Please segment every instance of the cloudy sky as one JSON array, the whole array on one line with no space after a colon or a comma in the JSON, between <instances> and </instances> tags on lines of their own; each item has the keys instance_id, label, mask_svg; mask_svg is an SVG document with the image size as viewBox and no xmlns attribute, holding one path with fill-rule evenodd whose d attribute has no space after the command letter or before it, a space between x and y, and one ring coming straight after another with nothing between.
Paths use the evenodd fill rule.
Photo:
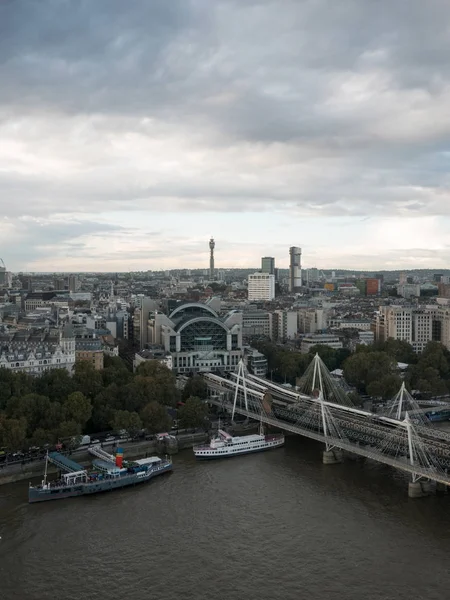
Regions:
<instances>
[{"instance_id":1,"label":"cloudy sky","mask_svg":"<svg viewBox=\"0 0 450 600\"><path fill-rule=\"evenodd\" d=\"M450 263L450 2L444 0L135 0L0 0L0 255L11 270L137 270L207 266L209 235L216 237L216 266L258 266L261 256L274 255L280 268L287 266L289 245L302 246L304 266L355 268L359 269L448 267Z\"/></svg>"}]
</instances>

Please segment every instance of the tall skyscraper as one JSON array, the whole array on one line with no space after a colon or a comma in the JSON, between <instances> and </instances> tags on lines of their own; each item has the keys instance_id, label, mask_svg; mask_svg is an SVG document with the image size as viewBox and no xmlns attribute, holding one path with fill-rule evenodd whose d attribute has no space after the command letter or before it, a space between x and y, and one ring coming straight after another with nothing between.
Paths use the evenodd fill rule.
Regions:
<instances>
[{"instance_id":1,"label":"tall skyscraper","mask_svg":"<svg viewBox=\"0 0 450 600\"><path fill-rule=\"evenodd\" d=\"M301 264L301 247L291 247L289 251L290 255L289 278L289 291L293 293L299 291L302 285Z\"/></svg>"},{"instance_id":2,"label":"tall skyscraper","mask_svg":"<svg viewBox=\"0 0 450 600\"><path fill-rule=\"evenodd\" d=\"M275 273L275 259L272 257L262 257L261 260L261 272L266 273L274 275Z\"/></svg>"},{"instance_id":3,"label":"tall skyscraper","mask_svg":"<svg viewBox=\"0 0 450 600\"><path fill-rule=\"evenodd\" d=\"M214 280L215 271L214 262L214 253L215 243L214 238L211 237L210 242L209 240L210 256L210 263L209 276L210 280Z\"/></svg>"}]
</instances>

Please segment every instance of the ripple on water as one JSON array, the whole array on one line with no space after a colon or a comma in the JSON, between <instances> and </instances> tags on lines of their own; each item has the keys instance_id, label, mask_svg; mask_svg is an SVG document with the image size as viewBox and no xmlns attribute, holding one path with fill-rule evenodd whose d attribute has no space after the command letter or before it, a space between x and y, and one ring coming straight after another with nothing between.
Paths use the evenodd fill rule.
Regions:
<instances>
[{"instance_id":1,"label":"ripple on water","mask_svg":"<svg viewBox=\"0 0 450 600\"><path fill-rule=\"evenodd\" d=\"M26 504L26 485L0 487L0 562L1 600L93 599L100 600L125 597L129 600L157 599L209 600L223 596L230 600L284 600L304 598L310 600L379 600L415 598L430 600L447 597L447 567L450 556L450 496L411 501L407 499L405 479L386 468L354 461L325 468L320 462L321 447L308 441L290 438L284 449L230 460L196 463L189 452L175 456L175 472L155 480L149 484L102 495L34 505Z\"/></svg>"}]
</instances>

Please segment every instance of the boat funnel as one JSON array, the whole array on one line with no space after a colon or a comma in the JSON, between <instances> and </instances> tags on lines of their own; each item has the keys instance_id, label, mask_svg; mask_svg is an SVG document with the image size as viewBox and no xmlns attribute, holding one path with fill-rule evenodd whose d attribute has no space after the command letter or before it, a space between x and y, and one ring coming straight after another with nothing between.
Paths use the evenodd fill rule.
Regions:
<instances>
[{"instance_id":1,"label":"boat funnel","mask_svg":"<svg viewBox=\"0 0 450 600\"><path fill-rule=\"evenodd\" d=\"M122 468L123 464L123 449L121 448L117 448L116 453L115 459L115 463L118 468Z\"/></svg>"}]
</instances>

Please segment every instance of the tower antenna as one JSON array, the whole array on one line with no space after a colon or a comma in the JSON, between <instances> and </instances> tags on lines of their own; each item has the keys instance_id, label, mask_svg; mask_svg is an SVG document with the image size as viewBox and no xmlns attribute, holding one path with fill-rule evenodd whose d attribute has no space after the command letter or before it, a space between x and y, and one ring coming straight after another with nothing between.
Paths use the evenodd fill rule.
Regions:
<instances>
[{"instance_id":1,"label":"tower antenna","mask_svg":"<svg viewBox=\"0 0 450 600\"><path fill-rule=\"evenodd\" d=\"M212 282L214 279L215 272L214 261L214 254L215 242L213 237L211 237L209 242L210 254L210 262L209 277Z\"/></svg>"}]
</instances>

